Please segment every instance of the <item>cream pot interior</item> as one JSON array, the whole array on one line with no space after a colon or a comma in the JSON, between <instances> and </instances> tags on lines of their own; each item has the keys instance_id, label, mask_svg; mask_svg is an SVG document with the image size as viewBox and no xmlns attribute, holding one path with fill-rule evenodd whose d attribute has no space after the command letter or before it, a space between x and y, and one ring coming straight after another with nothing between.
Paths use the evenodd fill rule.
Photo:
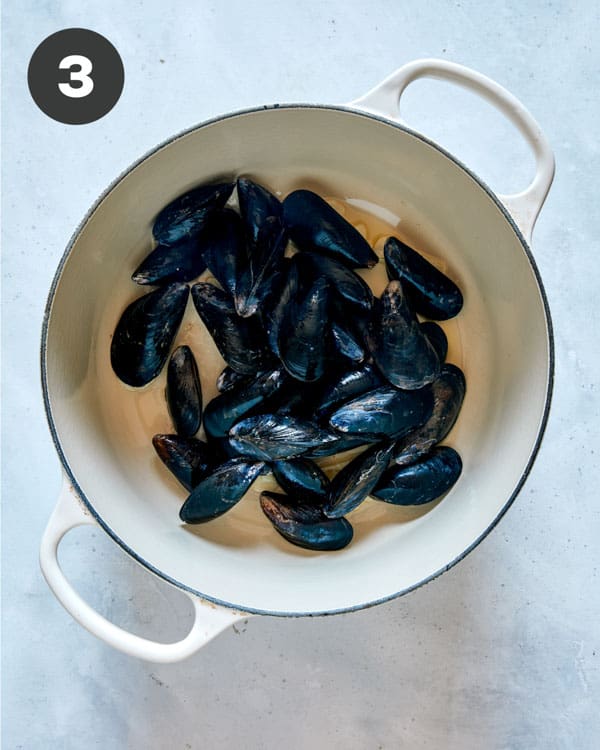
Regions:
<instances>
[{"instance_id":1,"label":"cream pot interior","mask_svg":"<svg viewBox=\"0 0 600 750\"><path fill-rule=\"evenodd\" d=\"M59 276L50 311L45 346L47 396L51 422L63 462L83 498L108 532L141 562L168 580L203 596L244 610L284 614L326 613L365 606L413 588L460 558L491 526L518 489L536 448L546 408L550 361L548 328L542 296L522 239L493 196L451 158L415 134L386 121L341 108L282 107L240 113L200 127L163 146L125 175L107 194L81 228ZM299 549L280 538L259 509L257 492L272 480L266 477L228 514L210 523L194 527L182 526L177 514L186 494L160 463L151 446L152 434L173 431L164 400L164 373L149 387L136 392L116 379L110 365L110 338L123 308L146 290L130 282L131 273L151 247L151 225L159 209L193 185L241 174L249 175L283 195L298 187L309 187L326 196L345 199L374 216L361 227L377 240L385 220L392 230L425 252L460 285L465 297L465 308L455 320L444 324L450 340L449 360L463 367L468 391L458 422L445 442L457 448L465 464L460 480L442 502L415 511L368 500L349 516L355 530L354 542L341 552L320 554ZM191 344L201 371L205 403L215 394L214 380L224 364L190 303L176 342Z\"/></svg>"}]
</instances>

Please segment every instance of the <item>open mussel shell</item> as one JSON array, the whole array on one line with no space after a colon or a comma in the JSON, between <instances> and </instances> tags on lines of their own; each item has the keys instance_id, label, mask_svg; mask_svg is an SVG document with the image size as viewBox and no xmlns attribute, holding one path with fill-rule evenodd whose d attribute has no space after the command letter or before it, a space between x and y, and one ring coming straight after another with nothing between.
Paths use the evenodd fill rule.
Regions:
<instances>
[{"instance_id":1,"label":"open mussel shell","mask_svg":"<svg viewBox=\"0 0 600 750\"><path fill-rule=\"evenodd\" d=\"M278 347L281 360L287 371L296 379L307 382L312 382L321 378L324 374L331 346L330 333L327 326L328 312L328 284L326 279L321 278L316 280L303 297L297 297L289 302L280 328Z\"/></svg>"},{"instance_id":2,"label":"open mussel shell","mask_svg":"<svg viewBox=\"0 0 600 750\"><path fill-rule=\"evenodd\" d=\"M197 366L191 349L184 345L177 348L172 355L167 370L167 378L166 397L170 414L178 434L184 437L193 437L200 428L202 419L202 397L201 386Z\"/></svg>"},{"instance_id":3,"label":"open mussel shell","mask_svg":"<svg viewBox=\"0 0 600 750\"><path fill-rule=\"evenodd\" d=\"M183 282L194 280L206 269L206 265L201 247L196 236L190 238L186 237L175 245L166 245L160 244L145 258L132 275L132 280L141 285L162 285L176 281Z\"/></svg>"},{"instance_id":4,"label":"open mussel shell","mask_svg":"<svg viewBox=\"0 0 600 750\"><path fill-rule=\"evenodd\" d=\"M261 370L267 369L274 359L268 348L265 335L259 322L254 318L242 319L236 313L232 301L227 293L208 283L200 282L192 286L192 297L196 310L207 328L221 354L229 366L238 373L251 375Z\"/></svg>"},{"instance_id":5,"label":"open mussel shell","mask_svg":"<svg viewBox=\"0 0 600 750\"><path fill-rule=\"evenodd\" d=\"M404 295L403 288L399 281L391 281L384 291L375 312L367 339L370 350L378 367L390 383L398 388L411 389L421 388L435 379L440 372L440 363L437 353L422 330Z\"/></svg>"},{"instance_id":6,"label":"open mussel shell","mask_svg":"<svg viewBox=\"0 0 600 750\"><path fill-rule=\"evenodd\" d=\"M221 184L204 185L187 192L179 196L160 211L155 220L152 231L156 242L167 245L172 245L197 234L213 211L223 207L233 191L234 183L219 183Z\"/></svg>"},{"instance_id":7,"label":"open mussel shell","mask_svg":"<svg viewBox=\"0 0 600 750\"><path fill-rule=\"evenodd\" d=\"M318 551L330 551L342 549L349 544L353 536L353 529L349 522L344 519L329 519L324 516L314 506L303 504L301 498L297 501L279 493L262 492L260 500L262 510L278 532L286 539L292 543L303 548Z\"/></svg>"},{"instance_id":8,"label":"open mussel shell","mask_svg":"<svg viewBox=\"0 0 600 750\"><path fill-rule=\"evenodd\" d=\"M395 505L422 505L437 499L451 488L457 482L462 470L462 462L458 453L450 447L446 446L436 448L416 462L405 466L392 465L382 476L379 482L371 494L376 498Z\"/></svg>"},{"instance_id":9,"label":"open mussel shell","mask_svg":"<svg viewBox=\"0 0 600 750\"><path fill-rule=\"evenodd\" d=\"M125 383L134 387L144 386L159 374L167 360L171 346L183 317L189 292L188 285L181 283L173 283L153 291L135 300L124 310L114 332L111 344L111 364L116 375Z\"/></svg>"},{"instance_id":10,"label":"open mussel shell","mask_svg":"<svg viewBox=\"0 0 600 750\"><path fill-rule=\"evenodd\" d=\"M326 475L313 461L302 457L272 462L271 468L276 481L289 496L302 498L303 502L321 507L327 502L330 482Z\"/></svg>"},{"instance_id":11,"label":"open mussel shell","mask_svg":"<svg viewBox=\"0 0 600 750\"><path fill-rule=\"evenodd\" d=\"M240 276L249 263L248 254L242 221L237 213L229 208L212 213L199 236L199 242L204 251L204 259L207 266L224 290L234 297L236 293Z\"/></svg>"},{"instance_id":12,"label":"open mussel shell","mask_svg":"<svg viewBox=\"0 0 600 750\"><path fill-rule=\"evenodd\" d=\"M228 433L232 444L239 452L262 460L271 461L295 457L327 443L336 441L336 436L310 422L286 415L274 414L263 414L246 418L237 423Z\"/></svg>"},{"instance_id":13,"label":"open mussel shell","mask_svg":"<svg viewBox=\"0 0 600 750\"><path fill-rule=\"evenodd\" d=\"M178 435L158 434L153 437L152 442L157 454L165 465L189 492L210 472L215 464L215 458L214 451L204 442L194 438L185 438Z\"/></svg>"},{"instance_id":14,"label":"open mussel shell","mask_svg":"<svg viewBox=\"0 0 600 750\"><path fill-rule=\"evenodd\" d=\"M221 394L208 403L204 413L204 426L208 435L217 438L225 437L233 425L247 415L258 408L283 385L286 377L282 369L264 372L239 387Z\"/></svg>"},{"instance_id":15,"label":"open mussel shell","mask_svg":"<svg viewBox=\"0 0 600 750\"><path fill-rule=\"evenodd\" d=\"M405 436L397 443L393 459L396 464L405 465L413 462L430 451L433 446L444 439L452 428L461 409L466 389L466 383L464 375L457 366L450 364L445 364L436 380L428 387L431 391L434 403L432 413L426 422L414 431Z\"/></svg>"},{"instance_id":16,"label":"open mussel shell","mask_svg":"<svg viewBox=\"0 0 600 750\"><path fill-rule=\"evenodd\" d=\"M456 316L463 307L463 297L457 285L422 256L403 242L394 237L390 237L385 243L384 254L389 279L401 280L411 304L415 311L427 317L437 320L444 320Z\"/></svg>"},{"instance_id":17,"label":"open mussel shell","mask_svg":"<svg viewBox=\"0 0 600 750\"><path fill-rule=\"evenodd\" d=\"M433 321L427 321L420 323L421 333L424 333L437 355L440 363L445 361L448 351L448 340L443 328Z\"/></svg>"},{"instance_id":18,"label":"open mussel shell","mask_svg":"<svg viewBox=\"0 0 600 750\"><path fill-rule=\"evenodd\" d=\"M264 462L250 462L244 459L233 459L220 466L214 471L203 479L193 490L181 508L179 514L182 521L189 524L203 523L218 517L232 508L236 503L240 501L256 478L260 475L264 467Z\"/></svg>"},{"instance_id":19,"label":"open mussel shell","mask_svg":"<svg viewBox=\"0 0 600 750\"><path fill-rule=\"evenodd\" d=\"M283 203L284 220L292 240L300 250L314 251L330 255L351 267L370 268L377 264L378 258L361 234L320 196L309 190L296 190L287 196Z\"/></svg>"},{"instance_id":20,"label":"open mussel shell","mask_svg":"<svg viewBox=\"0 0 600 750\"><path fill-rule=\"evenodd\" d=\"M334 411L329 419L330 427L348 437L364 437L369 441L388 437L397 439L425 422L433 411L433 397L430 389L424 388L417 391L402 391L386 385L358 396L344 404Z\"/></svg>"},{"instance_id":21,"label":"open mussel shell","mask_svg":"<svg viewBox=\"0 0 600 750\"><path fill-rule=\"evenodd\" d=\"M382 443L378 443L368 448L356 457L340 470L332 480L329 492L329 498L324 510L325 515L330 518L340 518L358 507L369 495L380 479L383 473L388 467L394 446L394 442L389 440Z\"/></svg>"}]
</instances>

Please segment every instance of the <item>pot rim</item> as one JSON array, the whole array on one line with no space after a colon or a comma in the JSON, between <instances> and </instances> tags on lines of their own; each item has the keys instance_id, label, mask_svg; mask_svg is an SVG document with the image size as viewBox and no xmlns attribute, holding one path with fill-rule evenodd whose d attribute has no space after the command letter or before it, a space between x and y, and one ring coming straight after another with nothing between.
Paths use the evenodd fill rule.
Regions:
<instances>
[{"instance_id":1,"label":"pot rim","mask_svg":"<svg viewBox=\"0 0 600 750\"><path fill-rule=\"evenodd\" d=\"M551 314L543 282L533 255L523 235L505 206L487 184L455 156L427 137L405 125L383 116L348 106L299 103L275 104L247 108L219 115L187 128L164 140L134 161L109 184L91 206L72 234L59 263L51 284L44 312L40 349L42 390L46 416L52 439L63 468L79 497L98 524L129 556L158 577L183 591L215 604L244 613L282 617L312 617L342 614L367 609L403 596L436 579L461 561L485 539L500 521L516 499L528 477L536 460L547 426L553 393L555 362L554 336ZM124 542L97 512L81 488L62 449L53 418L47 378L46 358L49 321L57 287L72 249L94 212L111 191L140 164L163 148L199 129L236 117L275 109L311 109L339 111L377 121L409 134L435 149L461 169L490 197L505 218L517 237L533 271L544 309L548 344L548 375L543 413L537 435L525 468L511 495L491 523L469 547L451 561L435 572L414 584L384 597L352 606L332 610L301 612L283 612L244 607L205 594L176 580L155 567Z\"/></svg>"}]
</instances>

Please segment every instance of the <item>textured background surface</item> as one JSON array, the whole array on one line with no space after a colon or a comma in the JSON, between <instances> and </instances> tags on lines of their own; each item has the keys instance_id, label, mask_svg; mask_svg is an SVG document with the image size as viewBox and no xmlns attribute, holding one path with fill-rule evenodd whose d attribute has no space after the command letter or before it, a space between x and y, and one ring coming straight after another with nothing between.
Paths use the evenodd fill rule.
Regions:
<instances>
[{"instance_id":1,"label":"textured background surface","mask_svg":"<svg viewBox=\"0 0 600 750\"><path fill-rule=\"evenodd\" d=\"M3 747L9 750L260 748L418 748L476 750L596 750L600 728L597 710L599 695L598 475L599 361L598 267L600 226L597 183L600 164L597 135L599 70L597 4L584 2L504 2L491 9L478 2L331 1L290 5L280 2L98 2L6 0L4 4L3 283ZM101 190L134 159L168 135L221 112L273 101L345 102L361 94L402 63L428 55L465 63L497 79L524 102L545 129L557 155L557 178L535 232L533 247L547 290L556 328L557 366L553 410L542 451L522 494L499 526L461 565L412 595L362 613L318 620L252 619L238 632L228 631L180 666L156 666L134 661L103 646L73 622L52 597L37 567L38 544L60 486L60 470L43 415L38 372L38 340L45 298L55 267L76 224ZM114 111L87 127L63 126L47 118L32 103L26 85L26 68L33 50L49 33L71 26L86 26L106 35L120 51L126 68L125 90ZM137 632L166 640L184 634L192 616L186 599L149 578L101 533L89 529L71 533L62 547L63 564L77 587L107 616ZM471 96L438 83L418 83L406 94L405 118L457 154L500 192L525 186L533 163L524 145L501 118Z\"/></svg>"}]
</instances>

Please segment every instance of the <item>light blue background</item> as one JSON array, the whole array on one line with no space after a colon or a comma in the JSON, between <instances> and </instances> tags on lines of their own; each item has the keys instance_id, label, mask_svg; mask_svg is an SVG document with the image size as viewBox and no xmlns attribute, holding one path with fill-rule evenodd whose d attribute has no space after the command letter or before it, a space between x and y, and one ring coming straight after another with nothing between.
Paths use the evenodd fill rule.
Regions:
<instances>
[{"instance_id":1,"label":"light blue background","mask_svg":"<svg viewBox=\"0 0 600 750\"><path fill-rule=\"evenodd\" d=\"M3 638L3 747L7 750L286 748L493 750L596 750L599 736L599 515L598 511L599 303L599 15L596 2L416 2L324 0L318 3L245 2L100 2L5 0L3 30ZM58 261L75 226L102 189L143 152L176 131L223 112L276 101L346 102L360 95L405 61L431 55L467 64L499 81L526 103L545 131L557 155L557 178L535 232L533 246L554 315L557 355L555 398L546 439L526 487L499 527L460 566L408 597L358 614L315 620L252 619L238 632L230 630L182 665L152 666L113 652L76 625L54 599L42 579L37 562L39 540L58 493L61 472L43 415L37 349L45 298ZM50 32L80 25L105 34L121 52L127 75L122 99L104 119L86 126L64 126L49 119L34 106L26 86L26 68L33 50ZM79 589L106 615L140 633L166 639L184 634L192 616L186 599L150 578L98 530L72 532L61 549L65 568ZM405 118L454 152L500 192L525 186L533 160L511 127L475 98L438 83L418 83L406 94Z\"/></svg>"}]
</instances>

